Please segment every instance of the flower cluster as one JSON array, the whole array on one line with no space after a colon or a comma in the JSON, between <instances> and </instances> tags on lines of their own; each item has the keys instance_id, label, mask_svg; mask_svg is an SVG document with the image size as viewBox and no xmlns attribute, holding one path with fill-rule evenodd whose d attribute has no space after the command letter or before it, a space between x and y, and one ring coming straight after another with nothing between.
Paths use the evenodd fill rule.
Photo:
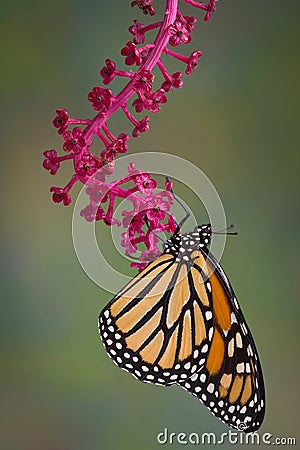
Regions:
<instances>
[{"instance_id":1,"label":"flower cluster","mask_svg":"<svg viewBox=\"0 0 300 450\"><path fill-rule=\"evenodd\" d=\"M53 124L63 139L62 148L65 153L60 157L54 149L44 151L43 167L53 175L59 170L61 162L71 159L75 172L64 188L52 186L50 190L54 202L66 205L71 203L70 190L77 181L86 185L90 203L81 213L86 220L102 220L109 225L117 223L113 217L115 197L130 198L134 202L133 215L124 211L123 226L128 229L123 235L124 246L127 253L132 253L138 243L144 242L147 248L146 253L142 255L142 259L148 259L154 255L157 250L156 243L157 237L149 230L164 231L173 230L175 222L173 216L168 216L168 223L163 223L170 208L171 196L170 191L166 190L164 195L152 193L157 183L146 173L141 173L131 168L128 176L117 183L108 183L106 179L112 172L114 159L120 154L127 153L129 134L123 132L116 136L109 130L108 121L116 111L121 110L132 125L131 135L136 138L141 134L148 131L150 118L147 114L140 118L135 115L147 112L158 113L163 105L167 103L167 96L172 89L183 88L183 73L179 71L171 74L163 63L164 54L174 58L185 65L185 74L189 76L197 66L202 54L200 50L193 51L188 57L172 49L191 43L196 18L192 16L184 16L179 9L178 0L166 0L165 14L162 21L145 25L137 20L128 28L132 38L120 49L125 63L131 70L118 70L114 61L108 58L99 73L104 86L108 85L117 77L123 77L126 83L122 90L114 95L111 89L101 86L94 86L88 94L88 100L96 114L90 119L82 119L72 118L66 109L57 109ZM189 4L206 12L204 20L209 20L218 0L211 0L206 4L193 0L183 0ZM156 12L153 6L153 0L136 0L131 2L131 7L138 7L145 15L154 16ZM94 139L99 139L103 147L98 154L92 153L91 148ZM161 79L155 89L153 70L156 66L160 70ZM159 30L155 39L147 43L147 33L155 29ZM134 187L128 189L119 187L128 181L133 181ZM105 213L101 204L108 202L109 206ZM135 209L139 204L139 212Z\"/></svg>"},{"instance_id":2,"label":"flower cluster","mask_svg":"<svg viewBox=\"0 0 300 450\"><path fill-rule=\"evenodd\" d=\"M173 233L177 225L174 217L169 212L173 201L172 186L170 182L165 182L165 190L154 192L158 182L152 178L150 174L136 169L132 162L127 169L129 175L115 182L108 183L106 178L113 173L114 169L113 163L109 163L96 172L96 174L87 181L86 193L89 199L89 203L81 212L81 216L90 222L95 221L102 221L108 225L122 225L126 231L122 233L122 240L121 244L124 248L127 255L132 255L139 251L138 244L144 244L146 250L142 251L139 258L140 262L135 263L131 263L131 267L143 268L152 257L160 253L157 244L159 238L152 233L152 231ZM113 217L116 198L120 198L128 200L132 205L132 209L124 209L122 212L122 222ZM130 182L130 187L124 187L124 183L128 186ZM67 197L61 201L68 201Z\"/></svg>"}]
</instances>

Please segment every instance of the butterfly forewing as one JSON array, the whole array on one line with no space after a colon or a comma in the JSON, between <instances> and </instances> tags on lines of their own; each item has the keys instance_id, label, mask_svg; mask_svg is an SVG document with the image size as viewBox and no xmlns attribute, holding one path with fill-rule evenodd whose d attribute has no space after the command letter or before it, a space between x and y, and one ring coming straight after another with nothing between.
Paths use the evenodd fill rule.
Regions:
<instances>
[{"instance_id":1,"label":"butterfly forewing","mask_svg":"<svg viewBox=\"0 0 300 450\"><path fill-rule=\"evenodd\" d=\"M184 261L176 262L172 255L163 254L135 277L107 306L101 313L99 317L99 326L101 338L109 355L119 367L129 372L141 381L159 384L167 386L188 378L192 374L200 370L205 361L212 336L209 332L212 327L212 318L211 305L203 290L193 288L188 264Z\"/></svg>"}]
</instances>

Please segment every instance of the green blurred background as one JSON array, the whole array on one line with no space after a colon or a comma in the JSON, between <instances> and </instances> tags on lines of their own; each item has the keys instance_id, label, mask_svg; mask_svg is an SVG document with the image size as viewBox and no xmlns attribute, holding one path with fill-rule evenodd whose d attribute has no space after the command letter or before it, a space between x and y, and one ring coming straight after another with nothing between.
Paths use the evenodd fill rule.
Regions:
<instances>
[{"instance_id":1,"label":"green blurred background","mask_svg":"<svg viewBox=\"0 0 300 450\"><path fill-rule=\"evenodd\" d=\"M57 106L69 109L72 116L86 117L92 114L86 96L91 87L100 83L98 74L106 56L121 62L119 50L129 38L127 29L134 18L147 22L138 9L130 9L129 1L114 0L110 2L90 0L58 1L12 0L1 4L1 95L2 101L1 138L2 181L1 260L1 387L0 448L4 450L68 450L157 449L156 435L166 427L172 432L221 432L229 430L185 391L175 387L167 389L140 383L111 363L98 338L97 315L112 296L91 282L79 265L73 248L71 232L72 206L65 208L51 202L49 191L51 185L64 185L72 169L66 166L53 178L41 168L42 150L60 147L60 140L51 125ZM296 436L298 430L299 366L299 161L299 2L274 0L254 1L227 0L219 2L217 12L209 24L203 22L201 13L185 6L184 11L199 18L190 49L202 48L204 55L200 68L189 78L185 78L185 89L171 93L168 103L157 116L152 115L151 132L130 143L130 152L155 150L174 153L191 161L202 169L214 184L222 199L229 222L236 223L240 236L228 240L222 262L232 282L256 340L264 371L267 395L267 415L261 431L278 436ZM127 124L120 114L112 122L116 132L126 131ZM186 195L185 199L195 211L197 204ZM180 196L186 192L179 187L175 188ZM103 225L98 232L108 235Z\"/></svg>"}]
</instances>

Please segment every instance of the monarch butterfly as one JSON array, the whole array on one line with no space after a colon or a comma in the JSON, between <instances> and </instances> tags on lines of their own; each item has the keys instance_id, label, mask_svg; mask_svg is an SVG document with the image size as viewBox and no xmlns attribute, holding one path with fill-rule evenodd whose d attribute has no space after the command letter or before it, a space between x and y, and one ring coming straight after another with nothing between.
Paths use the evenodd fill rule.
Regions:
<instances>
[{"instance_id":1,"label":"monarch butterfly","mask_svg":"<svg viewBox=\"0 0 300 450\"><path fill-rule=\"evenodd\" d=\"M212 233L211 224L196 227L193 232L182 234L177 229L171 239L166 242L164 252L152 262L123 288L100 313L99 326L100 336L108 354L119 367L129 372L140 381L166 386L177 384L199 399L216 416L228 425L241 431L252 432L258 429L262 423L265 411L265 397L262 370L252 335L247 325L227 276L217 261L209 252L208 248Z\"/></svg>"}]
</instances>

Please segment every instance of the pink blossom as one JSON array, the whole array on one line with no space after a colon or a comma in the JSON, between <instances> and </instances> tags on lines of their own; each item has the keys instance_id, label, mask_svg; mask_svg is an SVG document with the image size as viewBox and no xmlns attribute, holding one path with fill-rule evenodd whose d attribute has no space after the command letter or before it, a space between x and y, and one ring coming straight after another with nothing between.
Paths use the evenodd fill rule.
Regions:
<instances>
[{"instance_id":1,"label":"pink blossom","mask_svg":"<svg viewBox=\"0 0 300 450\"><path fill-rule=\"evenodd\" d=\"M89 177L93 175L97 170L99 167L100 162L98 158L90 153L91 152L84 152L86 153L82 154L80 159L76 164L76 170L77 174L81 177Z\"/></svg>"},{"instance_id":2,"label":"pink blossom","mask_svg":"<svg viewBox=\"0 0 300 450\"><path fill-rule=\"evenodd\" d=\"M112 95L112 91L109 89L105 89L100 86L96 86L90 91L88 95L88 99L92 104L93 109L98 112L109 109L111 105L113 96Z\"/></svg>"},{"instance_id":3,"label":"pink blossom","mask_svg":"<svg viewBox=\"0 0 300 450\"><path fill-rule=\"evenodd\" d=\"M190 75L195 68L198 67L199 63L199 60L202 55L202 52L200 51L194 51L191 55L188 61L187 67L185 73L188 75Z\"/></svg>"},{"instance_id":4,"label":"pink blossom","mask_svg":"<svg viewBox=\"0 0 300 450\"><path fill-rule=\"evenodd\" d=\"M86 181L88 182L87 183L86 194L90 197L90 202L94 204L98 204L101 200L103 200L104 195L106 195L109 190L109 186L105 184L105 182L98 181L95 177L93 177Z\"/></svg>"},{"instance_id":5,"label":"pink blossom","mask_svg":"<svg viewBox=\"0 0 300 450\"><path fill-rule=\"evenodd\" d=\"M98 221L105 219L105 213L102 207L98 206L93 203L88 204L85 208L81 210L80 214L83 218L89 222Z\"/></svg>"},{"instance_id":6,"label":"pink blossom","mask_svg":"<svg viewBox=\"0 0 300 450\"><path fill-rule=\"evenodd\" d=\"M135 79L133 86L136 91L151 91L153 82L154 80L154 75L148 70L142 70L136 74Z\"/></svg>"},{"instance_id":7,"label":"pink blossom","mask_svg":"<svg viewBox=\"0 0 300 450\"><path fill-rule=\"evenodd\" d=\"M172 192L173 184L173 182L169 181L169 180L168 178L165 182L165 187L167 192Z\"/></svg>"},{"instance_id":8,"label":"pink blossom","mask_svg":"<svg viewBox=\"0 0 300 450\"><path fill-rule=\"evenodd\" d=\"M57 152L54 150L50 150L43 152L43 156L44 154L45 158L43 162L43 166L45 169L50 171L51 175L55 175L60 166L60 163L58 159Z\"/></svg>"},{"instance_id":9,"label":"pink blossom","mask_svg":"<svg viewBox=\"0 0 300 450\"><path fill-rule=\"evenodd\" d=\"M94 204L88 204L85 208L80 211L80 216L84 218L87 222L91 222L95 221L98 207Z\"/></svg>"},{"instance_id":10,"label":"pink blossom","mask_svg":"<svg viewBox=\"0 0 300 450\"><path fill-rule=\"evenodd\" d=\"M69 118L68 111L64 109L57 109L56 111L57 115L52 122L55 128L58 128L58 133L61 134L67 129L68 125Z\"/></svg>"},{"instance_id":11,"label":"pink blossom","mask_svg":"<svg viewBox=\"0 0 300 450\"><path fill-rule=\"evenodd\" d=\"M133 101L132 104L132 105L137 113L141 113L145 108L145 99L139 97Z\"/></svg>"},{"instance_id":12,"label":"pink blossom","mask_svg":"<svg viewBox=\"0 0 300 450\"><path fill-rule=\"evenodd\" d=\"M94 177L95 177L95 179L101 182L105 182L106 180L106 176L112 175L113 174L115 169L114 164L113 162L106 162L108 163L101 162L101 164L103 164L97 171Z\"/></svg>"},{"instance_id":13,"label":"pink blossom","mask_svg":"<svg viewBox=\"0 0 300 450\"><path fill-rule=\"evenodd\" d=\"M154 113L156 113L160 111L160 105L166 103L167 99L165 95L165 92L162 88L153 93L145 91L142 97L142 95L137 98L137 99L133 101L132 105L138 113L142 112L145 109L152 111Z\"/></svg>"},{"instance_id":14,"label":"pink blossom","mask_svg":"<svg viewBox=\"0 0 300 450\"><path fill-rule=\"evenodd\" d=\"M210 0L209 3L206 8L207 12L204 18L205 21L209 21L211 19L212 11L213 13L216 9L216 4L218 0Z\"/></svg>"},{"instance_id":15,"label":"pink blossom","mask_svg":"<svg viewBox=\"0 0 300 450\"><path fill-rule=\"evenodd\" d=\"M133 42L136 44L143 44L145 41L145 34L141 31L144 27L144 25L137 20L134 20L134 25L130 26L128 30L132 35L133 33Z\"/></svg>"},{"instance_id":16,"label":"pink blossom","mask_svg":"<svg viewBox=\"0 0 300 450\"><path fill-rule=\"evenodd\" d=\"M139 173L142 173L142 171L135 168L135 164L136 163L132 162L128 165L127 170L130 176L131 175L135 175Z\"/></svg>"},{"instance_id":17,"label":"pink blossom","mask_svg":"<svg viewBox=\"0 0 300 450\"><path fill-rule=\"evenodd\" d=\"M175 47L181 44L188 44L192 39L190 35L190 31L187 25L182 20L176 19L174 23L168 27L168 32L170 36L169 40L169 44L174 47Z\"/></svg>"},{"instance_id":18,"label":"pink blossom","mask_svg":"<svg viewBox=\"0 0 300 450\"><path fill-rule=\"evenodd\" d=\"M146 201L148 210L146 214L149 220L153 220L158 219L158 221L160 220L164 220L166 215L166 212L170 210L170 205L167 201L163 200L162 196L159 194L154 194L156 195L151 195L149 199Z\"/></svg>"},{"instance_id":19,"label":"pink blossom","mask_svg":"<svg viewBox=\"0 0 300 450\"><path fill-rule=\"evenodd\" d=\"M139 191L143 194L149 194L152 190L156 188L157 184L157 180L152 179L149 173L143 173L138 175L137 175L133 178L136 185Z\"/></svg>"},{"instance_id":20,"label":"pink blossom","mask_svg":"<svg viewBox=\"0 0 300 450\"><path fill-rule=\"evenodd\" d=\"M66 206L70 204L71 202L71 198L69 194L62 188L52 186L50 189L50 192L53 192L52 198L55 203L62 203Z\"/></svg>"},{"instance_id":21,"label":"pink blossom","mask_svg":"<svg viewBox=\"0 0 300 450\"><path fill-rule=\"evenodd\" d=\"M118 153L126 153L128 149L127 145L127 141L130 137L125 133L121 133L118 137L116 141L110 144L106 149L101 152L101 158L106 161L112 162Z\"/></svg>"},{"instance_id":22,"label":"pink blossom","mask_svg":"<svg viewBox=\"0 0 300 450\"><path fill-rule=\"evenodd\" d=\"M130 225L133 219L135 212L136 211L123 210L121 214L122 214L123 218L122 220L122 224L124 228L129 228Z\"/></svg>"},{"instance_id":23,"label":"pink blossom","mask_svg":"<svg viewBox=\"0 0 300 450\"><path fill-rule=\"evenodd\" d=\"M152 4L153 0L133 0L131 4L132 7L137 6L142 10L144 14L150 14L151 16L155 15L156 12L152 6Z\"/></svg>"},{"instance_id":24,"label":"pink blossom","mask_svg":"<svg viewBox=\"0 0 300 450\"><path fill-rule=\"evenodd\" d=\"M115 143L116 147L118 153L126 153L128 150L127 142L129 139L129 138L128 134L124 133L120 133L117 139L117 142Z\"/></svg>"},{"instance_id":25,"label":"pink blossom","mask_svg":"<svg viewBox=\"0 0 300 450\"><path fill-rule=\"evenodd\" d=\"M168 217L168 222L169 223L165 224L165 230L170 233L174 233L175 232L177 228L177 224L173 215L171 213Z\"/></svg>"},{"instance_id":26,"label":"pink blossom","mask_svg":"<svg viewBox=\"0 0 300 450\"><path fill-rule=\"evenodd\" d=\"M103 161L112 162L116 156L117 154L117 152L115 148L114 144L111 144L111 145L101 152L101 158Z\"/></svg>"},{"instance_id":27,"label":"pink blossom","mask_svg":"<svg viewBox=\"0 0 300 450\"><path fill-rule=\"evenodd\" d=\"M125 64L130 66L136 64L137 66L141 65L142 61L142 58L139 50L134 43L134 42L129 41L126 45L121 51L121 56L126 56L125 60Z\"/></svg>"},{"instance_id":28,"label":"pink blossom","mask_svg":"<svg viewBox=\"0 0 300 450\"><path fill-rule=\"evenodd\" d=\"M106 64L100 71L100 76L102 76L103 80L103 84L106 85L110 84L110 83L114 78L115 76L116 64L109 58L105 60L105 64Z\"/></svg>"},{"instance_id":29,"label":"pink blossom","mask_svg":"<svg viewBox=\"0 0 300 450\"><path fill-rule=\"evenodd\" d=\"M82 149L85 145L85 141L82 135L83 135L83 131L80 127L76 127L71 131L67 131L63 133L63 138L65 142L63 146L64 151L72 151L75 153L80 153Z\"/></svg>"},{"instance_id":30,"label":"pink blossom","mask_svg":"<svg viewBox=\"0 0 300 450\"><path fill-rule=\"evenodd\" d=\"M165 91L161 88L152 94L148 96L146 106L147 104L147 109L153 112L154 113L158 113L160 110L161 104L163 104L167 103L167 98L165 94Z\"/></svg>"},{"instance_id":31,"label":"pink blossom","mask_svg":"<svg viewBox=\"0 0 300 450\"><path fill-rule=\"evenodd\" d=\"M134 235L137 233L141 236L145 235L142 229L142 228L145 223L144 213L140 213L133 216L130 223L128 227L129 229L129 234L133 236Z\"/></svg>"},{"instance_id":32,"label":"pink blossom","mask_svg":"<svg viewBox=\"0 0 300 450\"><path fill-rule=\"evenodd\" d=\"M132 133L133 137L138 137L140 133L146 132L149 130L149 126L148 122L149 122L150 118L149 116L145 116L145 118L140 121L139 122L133 130Z\"/></svg>"},{"instance_id":33,"label":"pink blossom","mask_svg":"<svg viewBox=\"0 0 300 450\"><path fill-rule=\"evenodd\" d=\"M195 17L191 16L184 16L185 23L187 28L190 31L188 32L192 32L194 29L194 24L196 24L197 20Z\"/></svg>"},{"instance_id":34,"label":"pink blossom","mask_svg":"<svg viewBox=\"0 0 300 450\"><path fill-rule=\"evenodd\" d=\"M130 262L130 267L133 268L137 268L139 272L143 270L148 264L147 262L140 263L136 262L132 262L131 264Z\"/></svg>"},{"instance_id":35,"label":"pink blossom","mask_svg":"<svg viewBox=\"0 0 300 450\"><path fill-rule=\"evenodd\" d=\"M172 74L170 80L166 80L166 81L162 83L162 89L166 92L170 91L173 88L171 87L178 88L183 88L182 72L177 72L173 74Z\"/></svg>"},{"instance_id":36,"label":"pink blossom","mask_svg":"<svg viewBox=\"0 0 300 450\"><path fill-rule=\"evenodd\" d=\"M136 245L133 244L128 232L125 232L121 234L122 238L121 244L125 249L125 254L129 255L136 252L137 250L137 249Z\"/></svg>"}]
</instances>

